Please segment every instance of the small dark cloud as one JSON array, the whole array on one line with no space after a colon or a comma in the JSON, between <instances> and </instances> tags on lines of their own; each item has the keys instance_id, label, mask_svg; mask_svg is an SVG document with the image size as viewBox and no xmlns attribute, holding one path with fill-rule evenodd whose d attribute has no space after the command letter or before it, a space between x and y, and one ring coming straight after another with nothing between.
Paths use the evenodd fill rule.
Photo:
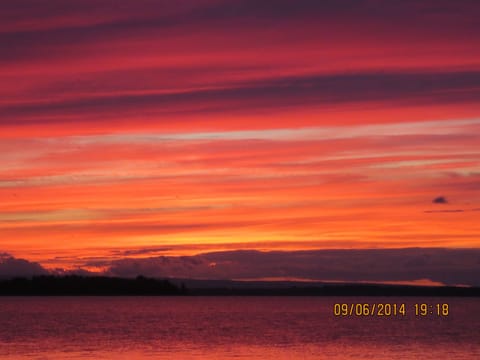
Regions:
<instances>
[{"instance_id":1,"label":"small dark cloud","mask_svg":"<svg viewBox=\"0 0 480 360\"><path fill-rule=\"evenodd\" d=\"M447 199L445 197L441 196L437 197L432 200L433 203L438 204L444 204L448 203Z\"/></svg>"},{"instance_id":2,"label":"small dark cloud","mask_svg":"<svg viewBox=\"0 0 480 360\"><path fill-rule=\"evenodd\" d=\"M462 209L453 209L451 210L431 210L423 211L426 213L461 213L465 211Z\"/></svg>"}]
</instances>

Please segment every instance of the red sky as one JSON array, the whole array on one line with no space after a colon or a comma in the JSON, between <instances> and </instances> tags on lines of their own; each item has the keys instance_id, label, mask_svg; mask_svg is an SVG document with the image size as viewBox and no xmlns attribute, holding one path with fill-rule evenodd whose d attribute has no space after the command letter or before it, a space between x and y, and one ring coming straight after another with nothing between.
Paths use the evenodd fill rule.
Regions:
<instances>
[{"instance_id":1,"label":"red sky","mask_svg":"<svg viewBox=\"0 0 480 360\"><path fill-rule=\"evenodd\" d=\"M38 262L48 268L76 268L94 259L109 260L156 255L192 255L212 251L247 249L278 250L433 247L480 248L480 208L480 3L476 1L231 1L138 1L86 0L77 2L21 0L0 5L0 251Z\"/></svg>"}]
</instances>

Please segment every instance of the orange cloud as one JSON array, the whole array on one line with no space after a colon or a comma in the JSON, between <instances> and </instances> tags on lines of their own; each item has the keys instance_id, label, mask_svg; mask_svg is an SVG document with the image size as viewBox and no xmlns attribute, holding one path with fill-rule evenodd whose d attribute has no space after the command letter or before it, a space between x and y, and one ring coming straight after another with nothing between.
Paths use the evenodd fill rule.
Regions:
<instances>
[{"instance_id":1,"label":"orange cloud","mask_svg":"<svg viewBox=\"0 0 480 360\"><path fill-rule=\"evenodd\" d=\"M292 13L290 2L278 1L270 10L254 2L194 1L172 6L146 0L107 9L96 1L85 1L81 7L53 0L39 6L36 1L26 0L24 6L0 4L0 197L0 234L4 251L50 265L74 266L56 255L71 259L99 251L101 258L136 247L168 247L173 254L236 248L285 249L399 247L479 247L479 226L473 210L479 207L480 64L476 41L479 6L472 2L461 7L449 2L427 2L425 7L405 2L379 4L373 13L366 3L348 0L349 7L339 8L332 3L301 1ZM441 195L449 199L440 213L430 201Z\"/></svg>"}]
</instances>

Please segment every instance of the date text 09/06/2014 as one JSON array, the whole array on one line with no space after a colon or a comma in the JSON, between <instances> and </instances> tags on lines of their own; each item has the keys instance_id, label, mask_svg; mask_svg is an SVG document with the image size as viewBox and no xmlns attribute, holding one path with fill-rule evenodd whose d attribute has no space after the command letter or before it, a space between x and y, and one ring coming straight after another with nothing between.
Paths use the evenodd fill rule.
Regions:
<instances>
[{"instance_id":1,"label":"date text 09/06/2014","mask_svg":"<svg viewBox=\"0 0 480 360\"><path fill-rule=\"evenodd\" d=\"M335 303L333 306L333 315L341 317L356 316L354 317L367 316L376 316L380 317L387 316L402 316L413 315L421 317L433 316L446 317L449 315L449 304L445 303L417 303L413 304L397 303Z\"/></svg>"}]
</instances>

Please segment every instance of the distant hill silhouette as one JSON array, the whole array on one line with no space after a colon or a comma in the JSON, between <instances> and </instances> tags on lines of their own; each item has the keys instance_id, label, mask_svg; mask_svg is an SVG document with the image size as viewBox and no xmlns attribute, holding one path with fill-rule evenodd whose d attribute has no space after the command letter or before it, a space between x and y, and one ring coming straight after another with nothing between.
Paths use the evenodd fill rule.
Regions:
<instances>
[{"instance_id":1,"label":"distant hill silhouette","mask_svg":"<svg viewBox=\"0 0 480 360\"><path fill-rule=\"evenodd\" d=\"M69 276L38 276L30 278L17 278L6 280L0 280L0 295L37 296L47 295L52 296L80 296L84 295L107 296L146 295L196 295L229 296L233 295L246 296L464 296L480 296L480 288L441 286L432 287L428 286L387 285L375 284L335 284L283 282L260 282L250 281L173 279L163 280L139 276L135 278L124 278L100 276L85 276L71 275ZM185 282L188 287L184 286Z\"/></svg>"},{"instance_id":2,"label":"distant hill silhouette","mask_svg":"<svg viewBox=\"0 0 480 360\"><path fill-rule=\"evenodd\" d=\"M286 296L464 296L480 296L480 287L432 286L376 284L368 283L359 284L351 283L343 283L309 282L288 280L276 281L214 280L178 279L172 278L170 280L173 284L186 286L190 295L257 295L261 296L265 295Z\"/></svg>"},{"instance_id":3,"label":"distant hill silhouette","mask_svg":"<svg viewBox=\"0 0 480 360\"><path fill-rule=\"evenodd\" d=\"M395 296L399 297L408 296L449 296L476 297L480 297L480 288L437 286L439 287L393 285L344 284L340 285L308 286L274 287L268 286L268 288L256 287L234 288L236 287L217 287L189 289L188 293L192 295L240 295L263 296Z\"/></svg>"}]
</instances>

